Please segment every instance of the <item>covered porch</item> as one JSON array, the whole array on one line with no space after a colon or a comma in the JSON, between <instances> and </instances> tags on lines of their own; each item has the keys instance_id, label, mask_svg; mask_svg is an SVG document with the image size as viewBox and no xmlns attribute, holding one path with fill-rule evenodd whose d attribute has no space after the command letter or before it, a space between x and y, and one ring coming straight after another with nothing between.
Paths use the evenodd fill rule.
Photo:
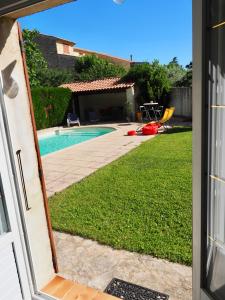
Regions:
<instances>
[{"instance_id":1,"label":"covered porch","mask_svg":"<svg viewBox=\"0 0 225 300\"><path fill-rule=\"evenodd\" d=\"M68 88L73 92L72 105L72 109L75 114L79 116L81 122L85 123L96 122L104 122L127 121L134 121L135 117L135 97L134 82L126 83L122 82L120 78L108 78L99 80L83 82L76 82L67 84L63 84L62 87Z\"/></svg>"}]
</instances>

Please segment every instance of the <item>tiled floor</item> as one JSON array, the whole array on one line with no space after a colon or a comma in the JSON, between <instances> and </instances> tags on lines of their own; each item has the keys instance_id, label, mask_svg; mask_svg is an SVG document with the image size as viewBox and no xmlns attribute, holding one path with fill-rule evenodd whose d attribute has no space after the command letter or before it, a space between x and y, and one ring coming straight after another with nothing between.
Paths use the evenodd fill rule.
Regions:
<instances>
[{"instance_id":1,"label":"tiled floor","mask_svg":"<svg viewBox=\"0 0 225 300\"><path fill-rule=\"evenodd\" d=\"M125 136L128 130L136 129L141 125L137 123L130 124L107 124L107 126L116 128L116 131L74 146L48 155L42 158L44 173L48 196L50 196L57 192L61 191L72 184L81 180L92 173L130 151L142 143L143 142L153 137L151 136Z\"/></svg>"},{"instance_id":2,"label":"tiled floor","mask_svg":"<svg viewBox=\"0 0 225 300\"><path fill-rule=\"evenodd\" d=\"M114 300L119 299L106 294L102 293L104 292L97 291L97 290L74 282L70 280L67 280L62 277L58 276L57 276L41 291L48 295L52 296L60 300Z\"/></svg>"}]
</instances>

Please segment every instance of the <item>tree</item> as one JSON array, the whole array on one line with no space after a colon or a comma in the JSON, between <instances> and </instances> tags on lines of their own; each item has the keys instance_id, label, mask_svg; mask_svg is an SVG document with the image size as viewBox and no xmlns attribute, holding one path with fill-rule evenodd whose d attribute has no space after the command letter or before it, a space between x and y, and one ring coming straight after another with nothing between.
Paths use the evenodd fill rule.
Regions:
<instances>
[{"instance_id":1,"label":"tree","mask_svg":"<svg viewBox=\"0 0 225 300\"><path fill-rule=\"evenodd\" d=\"M185 76L187 71L183 67L183 66L179 64L177 57L174 57L171 62L170 61L168 65L166 65L166 70L167 68L168 76L172 87L173 85L173 87L177 86L178 82Z\"/></svg>"},{"instance_id":2,"label":"tree","mask_svg":"<svg viewBox=\"0 0 225 300\"><path fill-rule=\"evenodd\" d=\"M113 77L120 77L126 74L126 70L121 66L111 63L107 60L100 58L99 58L95 55L89 55L76 59L75 64L75 79L78 80L82 81L87 80L94 80Z\"/></svg>"},{"instance_id":3,"label":"tree","mask_svg":"<svg viewBox=\"0 0 225 300\"><path fill-rule=\"evenodd\" d=\"M186 66L186 73L180 80L177 84L177 86L182 87L191 87L192 85L192 62L191 62L187 65Z\"/></svg>"},{"instance_id":4,"label":"tree","mask_svg":"<svg viewBox=\"0 0 225 300\"><path fill-rule=\"evenodd\" d=\"M38 74L38 73L42 72L46 72L48 67L47 64L46 60L44 58L42 53L35 42L35 39L39 33L37 30L32 30L24 29L23 32L23 37L26 54L26 60L28 71L30 81L30 85L33 87L36 86L40 86L40 80Z\"/></svg>"},{"instance_id":5,"label":"tree","mask_svg":"<svg viewBox=\"0 0 225 300\"><path fill-rule=\"evenodd\" d=\"M151 64L147 63L139 64L135 65L129 70L128 74L123 77L123 81L134 81L139 88L140 93L139 96L139 104L148 101L161 101L164 97L169 91L171 87L170 81L168 77L168 73L166 67L160 64L158 60L154 60Z\"/></svg>"}]
</instances>

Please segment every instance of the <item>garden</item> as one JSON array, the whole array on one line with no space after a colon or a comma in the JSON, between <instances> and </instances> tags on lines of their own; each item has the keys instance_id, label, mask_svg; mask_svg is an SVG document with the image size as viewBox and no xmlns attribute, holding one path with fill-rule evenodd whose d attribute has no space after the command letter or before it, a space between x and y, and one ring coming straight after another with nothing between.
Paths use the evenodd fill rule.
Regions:
<instances>
[{"instance_id":1,"label":"garden","mask_svg":"<svg viewBox=\"0 0 225 300\"><path fill-rule=\"evenodd\" d=\"M153 139L143 143L137 148L91 175L50 198L49 202L53 226L55 230L91 239L115 248L146 254L191 266L192 258L192 209L191 205L192 199L191 190L192 174L192 136L191 127L175 127ZM120 77L122 81L130 81L135 82L139 92L136 97L137 104L141 106L142 102L155 100L165 107L169 106L169 94L172 87L190 86L192 79L192 63L185 67L180 65L176 57L167 65L163 65L157 60L134 65L128 71L105 60L92 55L82 57L74 63L74 72L49 69L43 56L35 43L35 37L39 32L24 30L24 35L28 69L32 91L33 103L37 129L59 126L65 124L66 115L71 108L71 91L57 87L66 82L90 80L113 77Z\"/></svg>"},{"instance_id":2,"label":"garden","mask_svg":"<svg viewBox=\"0 0 225 300\"><path fill-rule=\"evenodd\" d=\"M49 202L53 227L56 230L91 239L110 246L116 249L123 249L146 254L191 266L192 248L192 197L191 193L192 187L192 133L190 127L175 127L164 134L160 135L152 140L145 142L140 146L126 155L96 172L82 181L51 197Z\"/></svg>"}]
</instances>

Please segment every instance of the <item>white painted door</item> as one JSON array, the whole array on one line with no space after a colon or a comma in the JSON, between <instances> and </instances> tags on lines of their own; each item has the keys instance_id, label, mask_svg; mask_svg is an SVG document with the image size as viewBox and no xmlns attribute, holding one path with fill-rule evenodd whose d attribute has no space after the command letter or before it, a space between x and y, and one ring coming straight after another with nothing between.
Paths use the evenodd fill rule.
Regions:
<instances>
[{"instance_id":1,"label":"white painted door","mask_svg":"<svg viewBox=\"0 0 225 300\"><path fill-rule=\"evenodd\" d=\"M31 298L24 253L22 245L19 216L17 213L17 207L13 181L7 152L8 148L4 134L5 134L0 109L0 300L26 300Z\"/></svg>"}]
</instances>

